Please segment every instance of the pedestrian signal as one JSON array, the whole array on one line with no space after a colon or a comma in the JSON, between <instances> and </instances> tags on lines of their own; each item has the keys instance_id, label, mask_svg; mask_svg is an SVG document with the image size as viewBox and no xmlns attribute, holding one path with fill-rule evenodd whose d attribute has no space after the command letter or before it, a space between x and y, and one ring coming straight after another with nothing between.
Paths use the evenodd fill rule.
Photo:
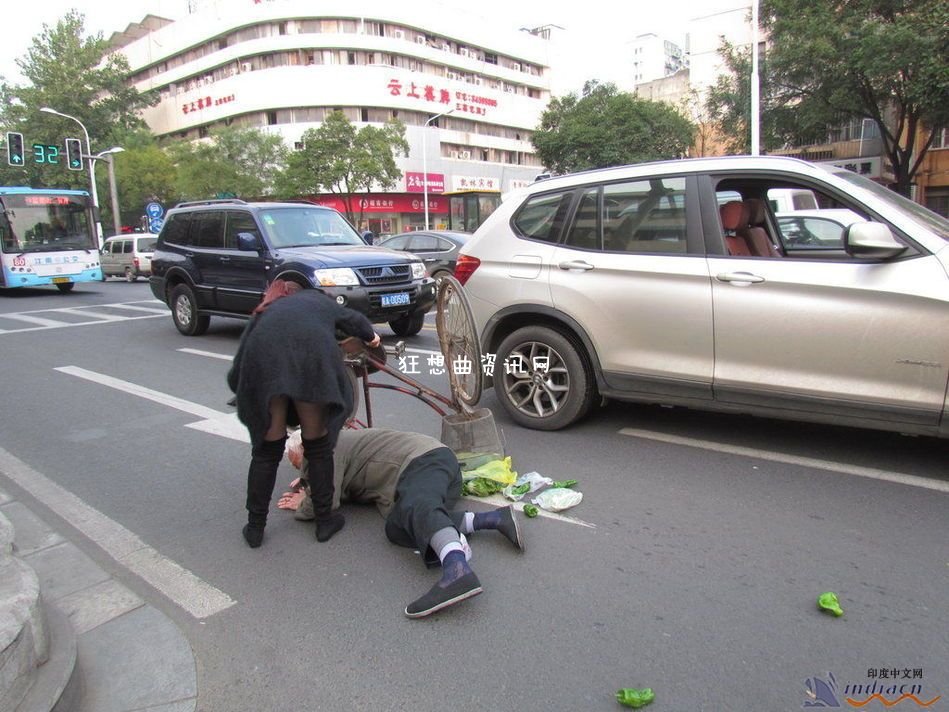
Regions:
<instances>
[{"instance_id":1,"label":"pedestrian signal","mask_svg":"<svg viewBox=\"0 0 949 712\"><path fill-rule=\"evenodd\" d=\"M7 132L6 137L7 144L8 164L14 166L24 166L23 138L22 133L14 132Z\"/></svg>"},{"instance_id":2,"label":"pedestrian signal","mask_svg":"<svg viewBox=\"0 0 949 712\"><path fill-rule=\"evenodd\" d=\"M69 169L79 171L83 169L83 161L82 156L81 143L79 139L69 138L65 139L67 159L67 165Z\"/></svg>"}]
</instances>

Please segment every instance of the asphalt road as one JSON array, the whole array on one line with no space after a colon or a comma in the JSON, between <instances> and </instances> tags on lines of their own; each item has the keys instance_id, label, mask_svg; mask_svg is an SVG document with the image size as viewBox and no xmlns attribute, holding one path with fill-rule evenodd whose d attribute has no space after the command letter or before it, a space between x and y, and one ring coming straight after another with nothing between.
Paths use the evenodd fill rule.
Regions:
<instances>
[{"instance_id":1,"label":"asphalt road","mask_svg":"<svg viewBox=\"0 0 949 712\"><path fill-rule=\"evenodd\" d=\"M481 404L493 408L516 470L578 480L584 502L567 513L575 520L525 519L528 550L521 556L491 533L473 536L474 566L486 593L430 619L412 621L401 615L405 604L427 590L436 578L412 552L388 544L374 508L348 507L346 528L328 544L316 544L311 527L274 508L263 548L250 551L240 536L249 445L235 439L225 375L244 323L214 318L207 336L183 338L144 282L81 285L70 295L42 289L0 293L1 447L62 486L234 603L210 614L187 595L168 595L107 559L94 539L85 540L86 551L177 622L195 650L201 710L614 710L620 687L652 687L655 711L801 710L808 678L835 676L841 699L865 700L874 681L889 701L908 691L924 702L941 695L929 710L949 709L949 443L925 438L663 408L611 404L578 426L554 434L524 430L503 418L490 391ZM373 395L375 425L440 435L440 418L409 397L383 392ZM836 591L846 614L836 619L819 612L814 601L823 591ZM437 348L432 327L405 342L422 353ZM447 379L428 374L424 360L419 380L447 393ZM277 485L295 476L284 463ZM864 709L884 709L879 697ZM920 708L907 698L901 709Z\"/></svg>"}]
</instances>

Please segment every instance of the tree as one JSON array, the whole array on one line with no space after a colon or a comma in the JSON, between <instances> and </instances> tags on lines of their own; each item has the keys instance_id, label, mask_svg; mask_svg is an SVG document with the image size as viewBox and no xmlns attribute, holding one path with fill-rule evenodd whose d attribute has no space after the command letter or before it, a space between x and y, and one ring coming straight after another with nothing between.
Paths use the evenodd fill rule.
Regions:
<instances>
[{"instance_id":1,"label":"tree","mask_svg":"<svg viewBox=\"0 0 949 712\"><path fill-rule=\"evenodd\" d=\"M946 58L949 54L949 7L944 0L850 0L846 2L803 0L763 0L761 7L762 26L770 32L769 62L773 76L776 102L793 108L801 133L807 135L852 119L868 119L877 124L894 177L894 189L908 196L914 176L933 140L934 131L949 124L949 72L946 68Z\"/></svg>"},{"instance_id":2,"label":"tree","mask_svg":"<svg viewBox=\"0 0 949 712\"><path fill-rule=\"evenodd\" d=\"M705 102L705 112L710 118L728 154L751 154L751 126L750 122L751 104L751 82L752 60L750 47L737 47L723 38L719 50L728 72L720 76L717 81L707 92ZM768 57L759 56L759 112L761 148L766 152L784 146L792 134L799 140L813 137L814 126L804 127L800 122L795 110L784 104L775 96L774 83L770 75ZM826 134L826 126L820 125L818 133Z\"/></svg>"},{"instance_id":3,"label":"tree","mask_svg":"<svg viewBox=\"0 0 949 712\"><path fill-rule=\"evenodd\" d=\"M177 201L178 195L176 186L177 171L170 155L159 147L157 140L146 130L140 129L123 135L118 142L126 151L113 157L122 218L125 225L138 225L147 203L158 202L167 206ZM108 210L103 206L103 224L111 225L111 202L108 201ZM107 184L99 183L99 196L109 195ZM107 171L98 171L97 178L103 175Z\"/></svg>"},{"instance_id":4,"label":"tree","mask_svg":"<svg viewBox=\"0 0 949 712\"><path fill-rule=\"evenodd\" d=\"M402 175L394 159L399 155L408 155L409 147L405 137L405 126L398 120L387 121L382 127L367 125L358 130L341 111L333 111L318 128L307 129L302 136L303 149L289 154L286 171L279 182L281 195L310 195L321 192L328 192L340 195L344 201L347 217L351 222L356 223L353 199L357 192L368 192L374 188L384 191L393 188Z\"/></svg>"},{"instance_id":5,"label":"tree","mask_svg":"<svg viewBox=\"0 0 949 712\"><path fill-rule=\"evenodd\" d=\"M28 83L22 86L5 82L0 87L0 121L5 129L23 133L29 159L23 168L0 166L0 181L4 184L24 184L36 187L46 186L88 188L88 172L68 171L63 160L59 165L39 164L32 160L30 146L35 143L58 146L62 152L66 136L82 139L83 153L87 149L82 129L72 120L41 112L40 108L47 107L78 118L88 130L92 153L97 153L116 144L114 137L121 132L144 125L138 114L142 109L158 101L157 93L141 93L127 83L129 68L124 55L108 54L109 44L100 34L85 38L83 14L71 10L52 27L45 24L24 58L15 61Z\"/></svg>"},{"instance_id":6,"label":"tree","mask_svg":"<svg viewBox=\"0 0 949 712\"><path fill-rule=\"evenodd\" d=\"M575 93L553 99L542 115L540 127L533 134L532 141L544 165L554 172L561 173L684 156L692 142L694 128L690 121L669 105L619 92L614 85L587 81L580 97Z\"/></svg>"},{"instance_id":7,"label":"tree","mask_svg":"<svg viewBox=\"0 0 949 712\"><path fill-rule=\"evenodd\" d=\"M212 131L208 141L181 142L171 144L168 149L177 168L177 192L183 199L207 199L222 194L231 194L248 198L257 198L273 194L277 175L285 168L286 148L280 136L269 134L253 128L222 127Z\"/></svg>"}]
</instances>

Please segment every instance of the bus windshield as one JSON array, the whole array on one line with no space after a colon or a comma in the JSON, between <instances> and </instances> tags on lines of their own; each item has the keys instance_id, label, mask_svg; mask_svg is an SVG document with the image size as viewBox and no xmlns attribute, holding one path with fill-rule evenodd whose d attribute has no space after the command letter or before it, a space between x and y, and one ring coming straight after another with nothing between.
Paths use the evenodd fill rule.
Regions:
<instances>
[{"instance_id":1,"label":"bus windshield","mask_svg":"<svg viewBox=\"0 0 949 712\"><path fill-rule=\"evenodd\" d=\"M88 197L81 195L46 194L39 193L23 194L11 193L0 195L0 249L4 253L26 253L68 250L96 250L97 246L88 209Z\"/></svg>"}]
</instances>

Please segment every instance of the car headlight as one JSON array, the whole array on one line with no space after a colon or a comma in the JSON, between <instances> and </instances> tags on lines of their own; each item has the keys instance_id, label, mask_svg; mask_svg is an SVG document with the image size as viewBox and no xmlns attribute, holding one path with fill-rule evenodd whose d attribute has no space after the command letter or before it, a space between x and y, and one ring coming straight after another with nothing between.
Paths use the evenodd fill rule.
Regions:
<instances>
[{"instance_id":1,"label":"car headlight","mask_svg":"<svg viewBox=\"0 0 949 712\"><path fill-rule=\"evenodd\" d=\"M314 271L314 276L319 285L324 287L337 286L358 286L359 282L355 272L349 268L333 268L331 269L319 269Z\"/></svg>"},{"instance_id":2,"label":"car headlight","mask_svg":"<svg viewBox=\"0 0 949 712\"><path fill-rule=\"evenodd\" d=\"M427 274L425 266L422 262L412 262L412 276L413 280L418 279L424 278Z\"/></svg>"}]
</instances>

